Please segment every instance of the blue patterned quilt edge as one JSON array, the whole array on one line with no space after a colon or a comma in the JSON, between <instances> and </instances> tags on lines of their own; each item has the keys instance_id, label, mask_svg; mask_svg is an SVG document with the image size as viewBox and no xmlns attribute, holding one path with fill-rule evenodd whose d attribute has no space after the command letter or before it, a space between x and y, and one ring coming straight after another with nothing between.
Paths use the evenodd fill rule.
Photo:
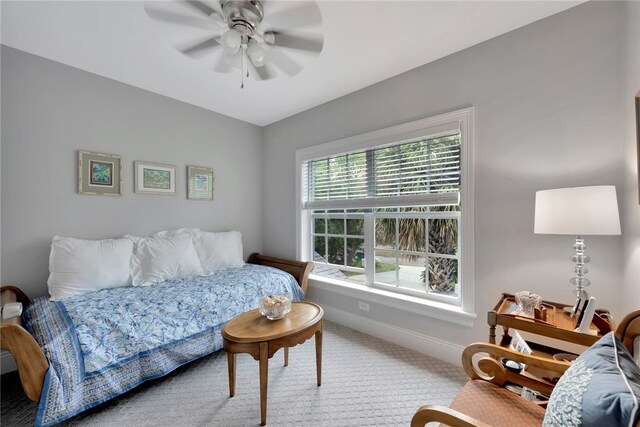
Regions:
<instances>
[{"instance_id":1,"label":"blue patterned quilt edge","mask_svg":"<svg viewBox=\"0 0 640 427\"><path fill-rule=\"evenodd\" d=\"M100 400L87 405L68 415L64 416L49 424L42 424L42 418L44 415L44 407L45 399L43 399L46 390L49 386L49 374L52 366L50 365L46 375L41 395L41 399L38 407L38 411L35 426L47 427L56 425L63 421L67 420L91 408L97 406L125 393L137 387L147 381L163 377L181 366L216 352L223 348L223 345L215 348L212 351L193 358L188 359L182 362L177 363L157 374L144 377L138 382L134 384L122 392L112 394ZM226 321L215 326L202 331L196 334L145 352L139 354L117 364L111 365L115 367L139 358L144 355L156 353L161 351L168 346L192 339L196 336L209 333L214 330L221 328ZM94 374L104 371L103 370L92 372Z\"/></svg>"},{"instance_id":2,"label":"blue patterned quilt edge","mask_svg":"<svg viewBox=\"0 0 640 427\"><path fill-rule=\"evenodd\" d=\"M223 322L219 324L208 328L187 337L167 343L157 347L144 351L138 353L120 361L112 364L104 368L86 373L86 378L103 372L109 369L119 367L148 355L151 355L182 342L189 341L202 335L208 334L213 331L220 330L226 322ZM223 347L221 347L211 352L190 360L191 361L212 353Z\"/></svg>"},{"instance_id":3,"label":"blue patterned quilt edge","mask_svg":"<svg viewBox=\"0 0 640 427\"><path fill-rule=\"evenodd\" d=\"M56 302L56 306L62 313L65 319L71 330L74 340L75 347L74 351L76 359L78 360L78 366L79 366L81 375L84 376L85 372L84 358L82 354L80 343L77 335L75 326L66 308L63 304ZM23 324L31 336L35 336L33 328L31 328L31 324L30 320L29 311L25 310L23 314ZM47 359L49 366L49 371L51 368L51 362Z\"/></svg>"},{"instance_id":4,"label":"blue patterned quilt edge","mask_svg":"<svg viewBox=\"0 0 640 427\"><path fill-rule=\"evenodd\" d=\"M71 329L71 330L75 345L75 354L78 361L78 365L80 369L80 373L83 378L85 375L85 368L84 357L82 353L81 347L76 330L76 328L64 304L59 304L61 310Z\"/></svg>"},{"instance_id":5,"label":"blue patterned quilt edge","mask_svg":"<svg viewBox=\"0 0 640 427\"><path fill-rule=\"evenodd\" d=\"M51 370L52 370L51 363L49 363L49 367L45 376L40 398L40 401L38 405L38 410L35 423L35 426L42 426L42 418L44 415L44 409L46 398L46 393L49 387L50 378ZM47 424L50 425L55 425L53 424ZM62 421L64 420L59 420Z\"/></svg>"}]
</instances>

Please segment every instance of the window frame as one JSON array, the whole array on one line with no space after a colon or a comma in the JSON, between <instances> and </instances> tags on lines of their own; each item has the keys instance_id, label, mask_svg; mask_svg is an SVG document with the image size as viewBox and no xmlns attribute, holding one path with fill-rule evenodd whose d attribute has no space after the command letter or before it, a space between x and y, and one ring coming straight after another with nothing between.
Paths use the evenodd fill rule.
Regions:
<instances>
[{"instance_id":1,"label":"window frame","mask_svg":"<svg viewBox=\"0 0 640 427\"><path fill-rule=\"evenodd\" d=\"M426 300L426 305L436 306L449 305L449 309L457 310L474 316L474 208L473 155L474 141L474 107L467 108L395 126L297 150L296 155L296 177L295 181L296 191L296 254L298 259L309 260L313 236L312 209L303 209L303 192L305 188L305 177L304 163L310 160L396 144L412 139L427 137L431 138L450 133L452 128L457 127L461 133L460 140L461 153L460 160L461 175L460 198L461 211L458 222L459 260L459 292L455 302L451 303L451 297L441 297L429 294L415 298ZM334 283L362 290L377 290L376 294L388 294L389 298L405 299L410 296L396 290L386 291L375 285L361 285L335 279L325 280L320 276L311 274L311 278L315 281ZM374 242L365 238L365 252L373 253ZM367 224L373 228L373 221L365 221L365 236Z\"/></svg>"}]
</instances>

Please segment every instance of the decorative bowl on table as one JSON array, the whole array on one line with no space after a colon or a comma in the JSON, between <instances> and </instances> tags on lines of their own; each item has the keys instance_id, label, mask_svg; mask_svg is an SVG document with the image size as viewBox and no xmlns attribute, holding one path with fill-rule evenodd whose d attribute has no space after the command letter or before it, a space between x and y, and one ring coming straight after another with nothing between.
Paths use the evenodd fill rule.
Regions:
<instances>
[{"instance_id":1,"label":"decorative bowl on table","mask_svg":"<svg viewBox=\"0 0 640 427\"><path fill-rule=\"evenodd\" d=\"M261 314L265 316L270 320L276 320L281 319L287 315L291 310L291 296L286 294L284 295L269 295L260 299L259 310Z\"/></svg>"}]
</instances>

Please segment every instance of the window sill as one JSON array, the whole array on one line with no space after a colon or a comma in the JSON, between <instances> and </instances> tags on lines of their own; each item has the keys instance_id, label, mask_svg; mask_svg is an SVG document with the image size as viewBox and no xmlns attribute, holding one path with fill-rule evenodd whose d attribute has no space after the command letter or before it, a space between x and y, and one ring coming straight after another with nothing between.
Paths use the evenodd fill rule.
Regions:
<instances>
[{"instance_id":1,"label":"window sill","mask_svg":"<svg viewBox=\"0 0 640 427\"><path fill-rule=\"evenodd\" d=\"M366 286L326 277L310 274L309 281L311 286L350 297L359 298L382 305L444 321L467 327L472 327L477 317L475 313L464 312L461 307L440 302L407 295L400 294Z\"/></svg>"}]
</instances>

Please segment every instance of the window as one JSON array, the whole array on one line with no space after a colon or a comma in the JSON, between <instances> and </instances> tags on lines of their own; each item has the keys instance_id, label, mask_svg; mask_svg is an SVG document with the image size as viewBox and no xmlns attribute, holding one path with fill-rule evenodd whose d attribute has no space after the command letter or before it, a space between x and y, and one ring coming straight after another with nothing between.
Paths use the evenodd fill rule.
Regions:
<instances>
[{"instance_id":1,"label":"window","mask_svg":"<svg viewBox=\"0 0 640 427\"><path fill-rule=\"evenodd\" d=\"M299 179L299 258L314 260L315 267L312 274L389 291L436 300L466 307L472 300L471 269L472 204L470 175L471 108L456 112L297 151Z\"/></svg>"}]
</instances>

